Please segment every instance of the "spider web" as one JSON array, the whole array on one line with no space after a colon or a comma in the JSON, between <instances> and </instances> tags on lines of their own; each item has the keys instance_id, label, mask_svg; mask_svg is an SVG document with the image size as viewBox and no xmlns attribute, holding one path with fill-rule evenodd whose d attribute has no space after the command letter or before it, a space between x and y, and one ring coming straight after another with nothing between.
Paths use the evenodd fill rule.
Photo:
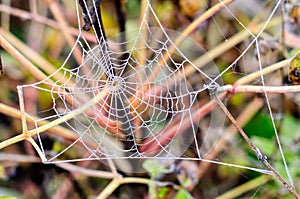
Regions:
<instances>
[{"instance_id":1,"label":"spider web","mask_svg":"<svg viewBox=\"0 0 300 199\"><path fill-rule=\"evenodd\" d=\"M274 3L274 7L271 11L258 32L255 33L247 28L228 6L224 8L228 15L239 23L240 27L253 37L249 43L236 59L221 72L211 61L202 62L200 67L198 58L207 53L197 42L186 36L181 43L175 41L183 35L163 27L148 0L138 31L128 31L108 40L101 34L97 39L99 44L94 46L89 43L81 31L74 47L59 70L44 80L36 83L18 87L21 109L24 113L23 124L28 120L33 120L36 126L24 125L29 134L36 134L37 145L42 152L44 163L89 160L113 159L117 160L128 159L139 162L151 158L166 160L176 160L180 159L199 160L254 170L264 173L270 173L268 170L223 162L216 159L205 159L206 155L215 147L218 139L224 135L225 115L218 106L213 106L207 115L201 116L202 105L212 100L220 94L215 92L223 86L222 77L229 71L234 71L236 65L240 62L246 62L247 54L252 48L257 52L259 70L263 70L259 39L268 24L280 5L280 1ZM67 146L62 146L59 151L55 154L49 152L44 141L44 132L56 126L56 124L69 129L78 137ZM38 119L28 115L23 94L31 87L49 95L53 103L53 108L41 111ZM268 96L265 91L266 100L280 151L283 155ZM79 47L83 52L82 61L76 68L72 59L73 52ZM76 3L79 27L82 28L80 9L78 4ZM86 149L72 156L68 154L74 148ZM265 82L263 74L257 81L264 86ZM222 26L217 23L213 17L214 23L222 34ZM204 135L204 141L200 143L199 138L200 133ZM125 35L127 41L119 41ZM223 34L223 39L227 42L227 37ZM91 5L85 6L96 6L93 0ZM290 173L286 166L286 172ZM91 20L93 16L88 15Z\"/></svg>"}]
</instances>

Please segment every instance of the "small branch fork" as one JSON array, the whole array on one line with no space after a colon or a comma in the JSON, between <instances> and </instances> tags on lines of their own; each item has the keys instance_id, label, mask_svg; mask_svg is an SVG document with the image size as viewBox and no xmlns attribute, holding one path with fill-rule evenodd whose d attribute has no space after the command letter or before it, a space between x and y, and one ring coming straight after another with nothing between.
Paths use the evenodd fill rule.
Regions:
<instances>
[{"instance_id":1,"label":"small branch fork","mask_svg":"<svg viewBox=\"0 0 300 199\"><path fill-rule=\"evenodd\" d=\"M237 129L241 135L246 141L252 150L256 155L259 161L261 161L269 170L273 172L274 176L288 189L295 197L295 198L300 199L300 197L296 191L294 187L293 187L282 177L280 175L267 160L267 157L263 155L262 154L258 148L257 148L244 131L238 123L234 118L229 111L218 97L216 97L216 99L219 105L224 112L230 120L232 123Z\"/></svg>"}]
</instances>

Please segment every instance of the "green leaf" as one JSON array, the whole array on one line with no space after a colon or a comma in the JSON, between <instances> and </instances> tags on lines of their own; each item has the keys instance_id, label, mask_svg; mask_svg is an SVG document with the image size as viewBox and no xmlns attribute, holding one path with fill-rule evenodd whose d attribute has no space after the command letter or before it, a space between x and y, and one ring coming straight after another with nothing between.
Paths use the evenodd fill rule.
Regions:
<instances>
[{"instance_id":1,"label":"green leaf","mask_svg":"<svg viewBox=\"0 0 300 199\"><path fill-rule=\"evenodd\" d=\"M149 173L150 173L151 177L155 177L157 174L164 173L168 173L170 172L166 165L166 161L159 160L155 159L146 159L148 160L144 161L142 165L145 170Z\"/></svg>"},{"instance_id":2,"label":"green leaf","mask_svg":"<svg viewBox=\"0 0 300 199\"><path fill-rule=\"evenodd\" d=\"M250 120L244 128L244 130L249 137L254 136L258 136L268 138L272 138L274 135L274 131L271 119L270 118L268 115L262 113L258 113Z\"/></svg>"},{"instance_id":3,"label":"green leaf","mask_svg":"<svg viewBox=\"0 0 300 199\"><path fill-rule=\"evenodd\" d=\"M251 141L252 139L252 141L255 145L257 147L261 150L262 153L268 156L271 156L274 152L275 147L274 145L274 141L271 139L266 138L257 136L252 136Z\"/></svg>"},{"instance_id":4,"label":"green leaf","mask_svg":"<svg viewBox=\"0 0 300 199\"><path fill-rule=\"evenodd\" d=\"M166 187L162 187L158 189L158 195L157 193L158 198L165 198L169 195L170 191L170 188Z\"/></svg>"},{"instance_id":5,"label":"green leaf","mask_svg":"<svg viewBox=\"0 0 300 199\"><path fill-rule=\"evenodd\" d=\"M177 194L175 198L176 199L193 199L193 198L189 192L183 189L180 189Z\"/></svg>"},{"instance_id":6,"label":"green leaf","mask_svg":"<svg viewBox=\"0 0 300 199\"><path fill-rule=\"evenodd\" d=\"M0 186L0 199L12 199L23 198L21 193L20 193L16 190L13 189Z\"/></svg>"},{"instance_id":7,"label":"green leaf","mask_svg":"<svg viewBox=\"0 0 300 199\"><path fill-rule=\"evenodd\" d=\"M280 139L283 145L289 145L294 141L300 138L300 125L299 120L298 120L290 115L286 114L283 120L282 125L281 131L280 134Z\"/></svg>"}]
</instances>

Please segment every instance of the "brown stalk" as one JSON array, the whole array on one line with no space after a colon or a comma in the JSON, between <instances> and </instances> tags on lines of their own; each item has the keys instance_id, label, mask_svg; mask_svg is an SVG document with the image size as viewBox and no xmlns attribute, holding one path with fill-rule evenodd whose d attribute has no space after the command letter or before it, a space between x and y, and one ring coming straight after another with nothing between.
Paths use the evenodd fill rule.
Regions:
<instances>
[{"instance_id":1,"label":"brown stalk","mask_svg":"<svg viewBox=\"0 0 300 199\"><path fill-rule=\"evenodd\" d=\"M70 33L68 24L65 17L63 15L61 11L62 10L57 0L47 0L48 5L57 22L62 33L66 39L71 49L75 46L75 47L73 53L75 60L76 58L77 63L81 64L82 60L82 54L80 49L76 46L75 45L75 40L71 34Z\"/></svg>"},{"instance_id":2,"label":"brown stalk","mask_svg":"<svg viewBox=\"0 0 300 199\"><path fill-rule=\"evenodd\" d=\"M59 30L60 28L59 24L55 21L41 15L31 13L27 11L9 6L1 4L0 5L0 9L1 13L8 13L9 15L18 17L24 20L33 20L39 23L46 25L55 29ZM73 36L77 36L81 34L89 41L95 43L97 42L95 38L92 34L86 32L82 32L75 28L69 26L68 28L70 32Z\"/></svg>"},{"instance_id":3,"label":"brown stalk","mask_svg":"<svg viewBox=\"0 0 300 199\"><path fill-rule=\"evenodd\" d=\"M274 169L272 165L267 161L267 157L263 155L262 154L258 148L257 148L247 135L239 124L231 114L229 111L218 97L216 98L219 105L224 112L232 123L236 128L240 134L248 144L252 151L254 152L258 159L260 161L267 167L282 184L285 187L295 196L295 198L299 199L300 197L296 191L294 187L293 187L278 173L276 169Z\"/></svg>"},{"instance_id":4,"label":"brown stalk","mask_svg":"<svg viewBox=\"0 0 300 199\"><path fill-rule=\"evenodd\" d=\"M224 149L232 139L234 135L236 135L237 130L233 124L231 124L225 131L224 135L218 141L214 146L214 148L204 157L203 158L211 160L213 160L217 157L220 152L224 150ZM260 108L264 105L264 101L260 98L256 98L251 102L249 104L239 116L238 115L237 121L241 126L245 125ZM212 163L201 161L199 165L199 174L198 178L199 180L206 171L210 165Z\"/></svg>"}]
</instances>

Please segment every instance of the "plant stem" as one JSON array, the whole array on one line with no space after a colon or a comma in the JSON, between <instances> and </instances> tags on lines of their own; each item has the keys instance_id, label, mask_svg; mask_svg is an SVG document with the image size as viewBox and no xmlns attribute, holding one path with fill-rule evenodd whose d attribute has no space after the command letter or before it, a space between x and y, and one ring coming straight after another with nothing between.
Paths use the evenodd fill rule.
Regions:
<instances>
[{"instance_id":1,"label":"plant stem","mask_svg":"<svg viewBox=\"0 0 300 199\"><path fill-rule=\"evenodd\" d=\"M167 51L169 53L164 53L162 58L159 61L159 65L164 66L164 63L166 63L172 55L176 49L177 46L186 39L187 36L189 35L198 27L204 22L208 19L214 15L223 8L234 1L235 0L225 0L223 1L218 3L209 9L204 13L200 16L186 28L183 31L175 40L174 42L175 46L173 45L170 46ZM149 82L152 82L153 80L156 76L161 70L161 67L156 67L151 74L155 74L147 78Z\"/></svg>"},{"instance_id":2,"label":"plant stem","mask_svg":"<svg viewBox=\"0 0 300 199\"><path fill-rule=\"evenodd\" d=\"M257 148L244 131L240 126L239 124L234 118L229 111L218 97L216 97L217 101L218 101L219 105L224 112L230 120L235 127L236 127L240 134L248 144L257 157L259 161L261 161L269 170L273 172L274 175L294 196L299 199L300 197L293 187L283 178L281 176L273 167L272 164L271 166L267 160L267 157L262 155L259 149L260 148Z\"/></svg>"},{"instance_id":3,"label":"plant stem","mask_svg":"<svg viewBox=\"0 0 300 199\"><path fill-rule=\"evenodd\" d=\"M126 178L116 178L112 180L108 186L106 186L104 190L98 195L96 199L105 199L109 197L113 192L116 188L117 188L122 184L134 183L145 184L149 184L153 181L151 179L141 178L132 177L128 177Z\"/></svg>"},{"instance_id":4,"label":"plant stem","mask_svg":"<svg viewBox=\"0 0 300 199\"><path fill-rule=\"evenodd\" d=\"M86 176L96 177L101 178L108 179L112 179L116 177L114 173L105 171L101 171L92 169L89 169L77 166L73 164L67 163L59 163L55 164L59 167L60 167L71 172L74 172L84 174Z\"/></svg>"},{"instance_id":5,"label":"plant stem","mask_svg":"<svg viewBox=\"0 0 300 199\"><path fill-rule=\"evenodd\" d=\"M70 78L65 77L65 75L60 72L58 72L56 67L43 57L37 52L33 49L21 41L11 33L6 31L1 28L0 29L0 34L10 43L16 47L16 50L19 50L21 54L27 57L39 67L47 73L47 75L53 75L54 80L59 80L61 84L66 84L64 85L70 86L74 84Z\"/></svg>"},{"instance_id":6,"label":"plant stem","mask_svg":"<svg viewBox=\"0 0 300 199\"><path fill-rule=\"evenodd\" d=\"M248 83L256 79L261 77L261 75L265 75L277 70L278 70L284 67L288 66L291 60L292 59L288 59L281 61L264 68L263 69L252 73L236 81L234 85L239 85L243 84Z\"/></svg>"},{"instance_id":7,"label":"plant stem","mask_svg":"<svg viewBox=\"0 0 300 199\"><path fill-rule=\"evenodd\" d=\"M0 34L0 39L1 47L2 47L10 54L18 60L33 76L39 80L46 79L47 77L45 74L36 67L26 58L25 58L23 54L22 54L14 47ZM45 81L50 81L51 83L53 82L49 79Z\"/></svg>"},{"instance_id":8,"label":"plant stem","mask_svg":"<svg viewBox=\"0 0 300 199\"><path fill-rule=\"evenodd\" d=\"M115 5L117 16L119 27L120 33L120 42L125 44L123 45L121 45L122 51L126 52L126 34L123 33L126 31L125 25L126 21L126 17L125 13L123 9L123 0L121 3L121 0L115 0Z\"/></svg>"},{"instance_id":9,"label":"plant stem","mask_svg":"<svg viewBox=\"0 0 300 199\"><path fill-rule=\"evenodd\" d=\"M218 155L220 153L224 150L227 145L228 147L228 142L233 139L234 135L236 135L237 131L237 130L233 124L232 124L225 130L225 134L221 138L214 146L212 150L208 153L206 159L210 159L211 160L215 159ZM246 108L244 108L243 112L238 116L237 121L241 126L243 126L252 118L254 114L256 114L259 109L264 105L264 101L260 98L256 98L251 102L250 102ZM199 165L199 172L200 170L199 176L197 176L198 179L202 179L201 178L208 168L211 163L212 162L207 162L201 161Z\"/></svg>"},{"instance_id":10,"label":"plant stem","mask_svg":"<svg viewBox=\"0 0 300 199\"><path fill-rule=\"evenodd\" d=\"M39 163L41 162L40 158L37 157L32 155L24 155L8 153L0 153L0 161L10 161L17 162L22 163L20 162L29 163Z\"/></svg>"},{"instance_id":11,"label":"plant stem","mask_svg":"<svg viewBox=\"0 0 300 199\"><path fill-rule=\"evenodd\" d=\"M215 198L218 199L225 199L236 198L244 193L260 186L261 186L267 182L272 179L271 176L263 175L261 176L256 178L237 187L228 191L225 193Z\"/></svg>"},{"instance_id":12,"label":"plant stem","mask_svg":"<svg viewBox=\"0 0 300 199\"><path fill-rule=\"evenodd\" d=\"M74 140L78 139L78 136L70 130L60 126L56 126L48 130L56 135L63 137L66 139L74 141ZM22 117L22 115L19 110L16 109L0 103L0 112L13 118L21 119ZM0 143L0 149L4 148L12 144L25 140L25 138L24 134L21 134L6 140ZM40 119L39 118L27 115L26 118L26 122L30 123L31 124L40 126L49 123L46 121L39 121ZM38 121L37 124L36 125L35 121Z\"/></svg>"},{"instance_id":13,"label":"plant stem","mask_svg":"<svg viewBox=\"0 0 300 199\"><path fill-rule=\"evenodd\" d=\"M299 85L291 86L266 86L248 85L227 85L217 88L217 92L223 92L227 91L230 93L265 93L263 92L272 93L299 93L300 91L300 87Z\"/></svg>"},{"instance_id":14,"label":"plant stem","mask_svg":"<svg viewBox=\"0 0 300 199\"><path fill-rule=\"evenodd\" d=\"M66 39L71 49L73 49L73 53L72 53L78 64L81 64L82 60L82 55L80 50L79 47L76 46L76 43L73 37L70 33L69 27L66 21L66 19L62 14L57 0L47 0L49 8L57 21L59 26L62 33Z\"/></svg>"},{"instance_id":15,"label":"plant stem","mask_svg":"<svg viewBox=\"0 0 300 199\"><path fill-rule=\"evenodd\" d=\"M76 140L78 138L76 134L74 134L72 130L71 132L70 130L60 126L57 126L49 130L56 135L60 135L64 137L66 139L72 140ZM4 104L0 103L0 112L13 118L20 119L22 118L22 116L21 112L17 109L11 107ZM41 121L40 118L32 116L27 114L26 119L27 122L34 125L37 123L38 126L44 125L48 123L47 121ZM36 121L38 122L35 122Z\"/></svg>"},{"instance_id":16,"label":"plant stem","mask_svg":"<svg viewBox=\"0 0 300 199\"><path fill-rule=\"evenodd\" d=\"M176 38L175 43L175 45L177 45L181 43L186 37L187 36L191 34L197 27L205 21L210 18L214 15L219 11L231 3L235 1L236 0L223 0L225 1L221 1L209 9L194 21L184 30L180 36Z\"/></svg>"},{"instance_id":17,"label":"plant stem","mask_svg":"<svg viewBox=\"0 0 300 199\"><path fill-rule=\"evenodd\" d=\"M48 26L55 29L60 30L59 24L55 21L43 16L36 14L31 13L27 11L2 4L0 4L0 12L3 13L8 13L9 15L18 17L24 20L33 20L37 22ZM70 32L73 36L77 36L81 34L83 34L84 38L88 39L87 40L92 42L95 43L97 42L94 36L94 35L91 34L86 32L82 32L75 28L69 26L68 28Z\"/></svg>"},{"instance_id":18,"label":"plant stem","mask_svg":"<svg viewBox=\"0 0 300 199\"><path fill-rule=\"evenodd\" d=\"M107 95L109 90L108 89L104 89L100 92L93 98L89 101L78 108L63 116L59 118L44 125L32 130L27 131L27 136L31 137L37 134L45 131L71 119L81 114L94 105L100 101L98 100L103 100ZM18 90L23 88L19 87L18 86Z\"/></svg>"},{"instance_id":19,"label":"plant stem","mask_svg":"<svg viewBox=\"0 0 300 199\"><path fill-rule=\"evenodd\" d=\"M5 140L0 143L0 149L2 149L15 143L25 140L25 138L23 134L20 134L16 136L9 139Z\"/></svg>"}]
</instances>

